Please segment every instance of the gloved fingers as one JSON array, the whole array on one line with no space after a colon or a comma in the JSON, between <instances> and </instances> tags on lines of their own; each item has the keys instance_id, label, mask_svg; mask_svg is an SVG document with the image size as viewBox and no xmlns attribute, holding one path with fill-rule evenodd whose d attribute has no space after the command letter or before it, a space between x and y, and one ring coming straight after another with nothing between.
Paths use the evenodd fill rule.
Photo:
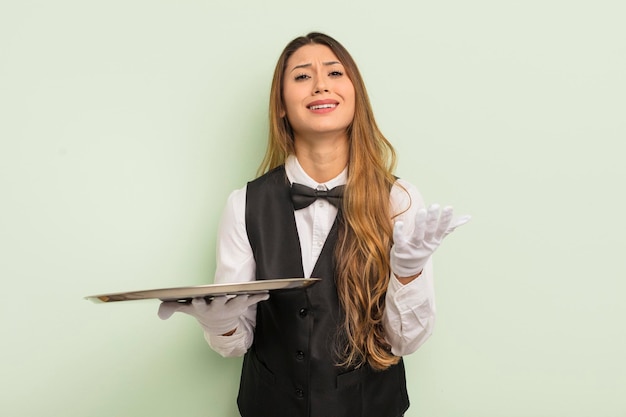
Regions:
<instances>
[{"instance_id":1,"label":"gloved fingers","mask_svg":"<svg viewBox=\"0 0 626 417\"><path fill-rule=\"evenodd\" d=\"M465 224L470 221L471 217L471 215L464 215L453 221L447 229L444 235L444 237L451 233L457 228Z\"/></svg>"},{"instance_id":2,"label":"gloved fingers","mask_svg":"<svg viewBox=\"0 0 626 417\"><path fill-rule=\"evenodd\" d=\"M172 316L176 312L181 311L186 304L181 303L174 301L167 301L161 303L158 310L158 317L163 320L166 320Z\"/></svg>"},{"instance_id":3,"label":"gloved fingers","mask_svg":"<svg viewBox=\"0 0 626 417\"><path fill-rule=\"evenodd\" d=\"M427 227L427 222L428 212L424 207L416 212L415 223L413 233L411 237L411 243L418 247L421 246L424 240Z\"/></svg>"},{"instance_id":4,"label":"gloved fingers","mask_svg":"<svg viewBox=\"0 0 626 417\"><path fill-rule=\"evenodd\" d=\"M269 299L269 292L263 292L265 293L253 294L255 295L250 295L248 299L248 306L250 306Z\"/></svg>"},{"instance_id":5,"label":"gloved fingers","mask_svg":"<svg viewBox=\"0 0 626 417\"><path fill-rule=\"evenodd\" d=\"M191 302L191 304L194 308L195 309L201 309L207 304L206 300L202 297L194 297Z\"/></svg>"},{"instance_id":6,"label":"gloved fingers","mask_svg":"<svg viewBox=\"0 0 626 417\"><path fill-rule=\"evenodd\" d=\"M437 204L433 204L428 208L426 220L426 225L425 232L423 240L428 242L432 241L436 232L439 221L440 213L440 206Z\"/></svg>"},{"instance_id":7,"label":"gloved fingers","mask_svg":"<svg viewBox=\"0 0 626 417\"><path fill-rule=\"evenodd\" d=\"M269 293L259 293L261 294L247 295L237 295L236 297L229 299L225 305L225 308L231 310L239 311L243 312L249 307L263 300L267 300L269 297Z\"/></svg>"},{"instance_id":8,"label":"gloved fingers","mask_svg":"<svg viewBox=\"0 0 626 417\"><path fill-rule=\"evenodd\" d=\"M455 220L455 221L451 227L454 229L460 226L465 224L470 221L472 216L470 215L464 215Z\"/></svg>"},{"instance_id":9,"label":"gloved fingers","mask_svg":"<svg viewBox=\"0 0 626 417\"><path fill-rule=\"evenodd\" d=\"M445 237L448 232L452 220L453 214L453 209L451 206L447 206L442 210L436 230L434 234L434 240L438 242Z\"/></svg>"},{"instance_id":10,"label":"gloved fingers","mask_svg":"<svg viewBox=\"0 0 626 417\"><path fill-rule=\"evenodd\" d=\"M209 302L203 297L196 297L192 299L191 306L196 316L202 316L211 311L221 309L227 303L228 299L226 296L219 296L211 298Z\"/></svg>"},{"instance_id":11,"label":"gloved fingers","mask_svg":"<svg viewBox=\"0 0 626 417\"><path fill-rule=\"evenodd\" d=\"M394 223L393 232L393 241L395 245L401 246L406 243L406 239L404 235L403 234L404 222L400 220L399 220Z\"/></svg>"}]
</instances>

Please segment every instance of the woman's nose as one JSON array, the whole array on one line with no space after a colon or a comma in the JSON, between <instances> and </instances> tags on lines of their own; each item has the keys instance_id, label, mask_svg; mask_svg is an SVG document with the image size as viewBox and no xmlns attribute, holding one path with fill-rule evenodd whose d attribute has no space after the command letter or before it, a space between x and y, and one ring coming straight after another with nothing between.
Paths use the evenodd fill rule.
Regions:
<instances>
[{"instance_id":1,"label":"woman's nose","mask_svg":"<svg viewBox=\"0 0 626 417\"><path fill-rule=\"evenodd\" d=\"M330 91L328 89L328 87L326 81L323 77L318 76L314 85L314 94L319 94Z\"/></svg>"}]
</instances>

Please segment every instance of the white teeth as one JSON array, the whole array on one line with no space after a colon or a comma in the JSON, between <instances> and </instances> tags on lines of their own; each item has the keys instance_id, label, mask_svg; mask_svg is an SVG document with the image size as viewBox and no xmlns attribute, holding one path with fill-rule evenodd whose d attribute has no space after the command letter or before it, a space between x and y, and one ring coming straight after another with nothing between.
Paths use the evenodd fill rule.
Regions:
<instances>
[{"instance_id":1,"label":"white teeth","mask_svg":"<svg viewBox=\"0 0 626 417\"><path fill-rule=\"evenodd\" d=\"M337 106L337 104L322 104L320 105L315 105L308 107L312 110L323 109L329 108L333 108Z\"/></svg>"}]
</instances>

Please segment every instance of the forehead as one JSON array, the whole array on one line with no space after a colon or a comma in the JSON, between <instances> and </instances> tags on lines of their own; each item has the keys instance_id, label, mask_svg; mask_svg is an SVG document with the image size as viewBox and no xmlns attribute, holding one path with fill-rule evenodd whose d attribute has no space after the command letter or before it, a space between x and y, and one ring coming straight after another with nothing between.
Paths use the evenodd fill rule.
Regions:
<instances>
[{"instance_id":1,"label":"forehead","mask_svg":"<svg viewBox=\"0 0 626 417\"><path fill-rule=\"evenodd\" d=\"M308 64L313 64L317 62L335 62L339 61L337 57L334 53L328 46L319 44L304 45L294 52L287 62L287 72L297 65Z\"/></svg>"}]
</instances>

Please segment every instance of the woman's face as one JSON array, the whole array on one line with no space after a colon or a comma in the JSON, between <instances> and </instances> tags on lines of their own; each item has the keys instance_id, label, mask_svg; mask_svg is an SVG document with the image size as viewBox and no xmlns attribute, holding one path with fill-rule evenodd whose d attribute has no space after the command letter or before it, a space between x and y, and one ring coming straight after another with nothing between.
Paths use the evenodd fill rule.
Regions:
<instances>
[{"instance_id":1,"label":"woman's face","mask_svg":"<svg viewBox=\"0 0 626 417\"><path fill-rule=\"evenodd\" d=\"M285 113L280 116L286 116L296 137L312 137L316 135L345 134L347 129L353 121L355 109L355 89L342 64L330 48L324 45L314 44L301 47L291 56L287 62L283 80L283 97Z\"/></svg>"}]
</instances>

